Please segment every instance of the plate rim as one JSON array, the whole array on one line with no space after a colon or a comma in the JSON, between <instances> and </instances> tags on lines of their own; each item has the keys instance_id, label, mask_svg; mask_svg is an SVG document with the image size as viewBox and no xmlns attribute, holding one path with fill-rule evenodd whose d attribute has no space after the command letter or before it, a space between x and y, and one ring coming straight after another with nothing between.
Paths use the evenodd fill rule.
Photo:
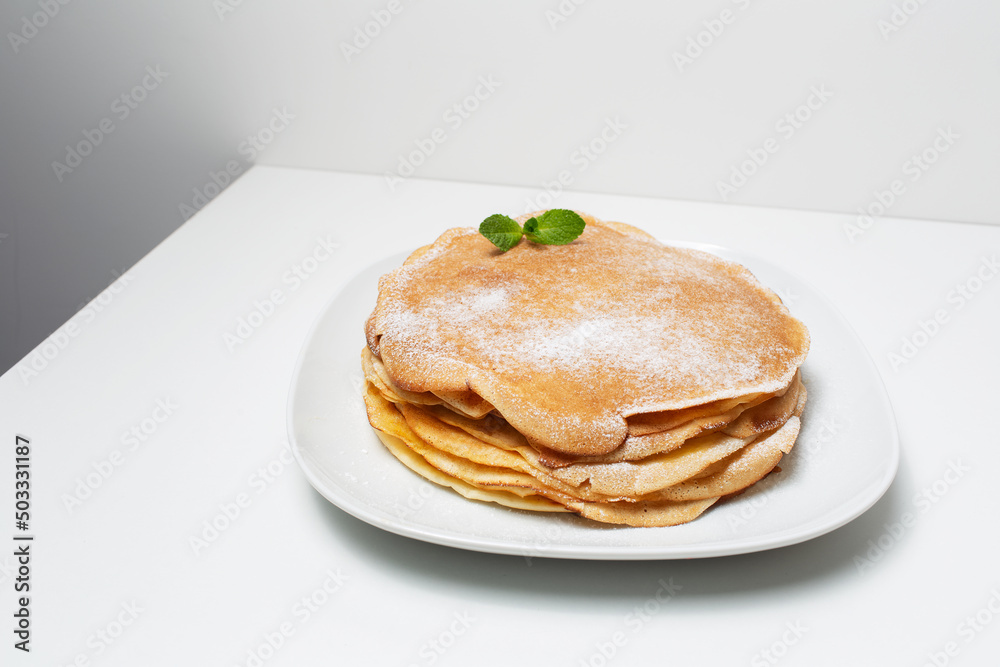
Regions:
<instances>
[{"instance_id":1,"label":"plate rim","mask_svg":"<svg viewBox=\"0 0 1000 667\"><path fill-rule=\"evenodd\" d=\"M419 526L404 519L377 513L345 491L334 498L326 483L306 460L296 436L294 406L300 379L309 348L332 306L355 280L378 264L397 257L408 257L414 250L385 254L372 259L345 280L324 304L310 326L297 355L286 402L286 429L293 455L312 487L330 503L365 523L398 535L426 542L470 551L537 558L620 561L637 560L668 560L723 557L772 550L806 542L836 530L860 517L879 501L890 487L897 473L901 455L897 420L883 378L868 349L848 320L823 292L791 271L755 254L710 243L656 239L667 245L704 251L730 261L744 262L734 258L742 257L787 275L810 290L851 336L861 350L866 364L877 382L880 410L886 416L891 438L889 455L883 475L866 489L866 493L854 497L851 509L834 522L821 522L822 515L789 534L709 543L677 545L648 545L624 547L613 545L593 546L551 543L540 548L517 544L495 538L471 536Z\"/></svg>"}]
</instances>

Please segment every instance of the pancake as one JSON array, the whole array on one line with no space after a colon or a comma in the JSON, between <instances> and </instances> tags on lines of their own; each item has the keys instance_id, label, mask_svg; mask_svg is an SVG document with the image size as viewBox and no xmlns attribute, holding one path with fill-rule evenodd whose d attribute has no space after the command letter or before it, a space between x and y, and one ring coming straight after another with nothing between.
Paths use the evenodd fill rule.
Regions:
<instances>
[{"instance_id":1,"label":"pancake","mask_svg":"<svg viewBox=\"0 0 1000 667\"><path fill-rule=\"evenodd\" d=\"M676 485L685 480L702 478L714 464L735 453L748 450L764 441L770 441L770 450L775 451L774 431L764 433L764 437L753 435L742 440L726 436L722 433L690 439L681 449L670 455L651 457L633 464L604 466L591 464L577 464L559 469L548 468L530 447L514 442L514 446L498 447L464 430L435 417L425 406L416 406L403 403L394 405L370 383L367 400L371 422L398 435L405 435L411 441L418 437L424 447L419 453L433 461L435 455L430 448L461 458L471 463L534 476L542 486L527 485L539 492L550 490L588 500L601 501L634 500L639 497L664 497L657 490ZM407 427L402 434L385 428L386 412L395 407ZM776 432L788 435L789 429L786 423ZM792 442L798 429L796 419L791 437ZM778 449L786 454L790 447L783 444ZM761 476L773 468L773 464L761 470ZM757 478L746 480L741 488L754 482ZM436 414L443 416L447 411L438 410ZM526 486L523 479L516 486Z\"/></svg>"},{"instance_id":2,"label":"pancake","mask_svg":"<svg viewBox=\"0 0 1000 667\"><path fill-rule=\"evenodd\" d=\"M678 483L656 493L633 498L601 497L589 490L583 494L575 494L573 489L551 487L526 472L538 472L510 458L517 456L507 452L498 457L495 451L477 460L477 441L469 436L466 445L458 447L424 428L413 430L409 421L369 385L369 409L371 418L388 449L408 467L427 479L452 488L469 499L497 503L511 508L541 511L573 511L589 518L631 525L674 525L699 514L721 497L738 493L768 474L791 449L799 428L798 417L793 417L780 429L761 438L721 461L709 474ZM435 447L444 443L445 449Z\"/></svg>"},{"instance_id":3,"label":"pancake","mask_svg":"<svg viewBox=\"0 0 1000 667\"><path fill-rule=\"evenodd\" d=\"M451 229L380 280L378 301L368 326L369 348L382 362L390 386L411 396L480 397L480 409L490 405L534 445L574 456L607 454L619 448L629 434L628 418L683 409L763 393L774 393L786 388L808 351L808 333L776 296L742 266L703 252L666 246L625 224L608 225L585 216L587 228L575 242L560 247L523 243L502 254L474 229Z\"/></svg>"},{"instance_id":4,"label":"pancake","mask_svg":"<svg viewBox=\"0 0 1000 667\"><path fill-rule=\"evenodd\" d=\"M362 352L362 365L367 379L374 384L387 399L395 403L407 403L427 406L433 416L497 446L507 449L532 448L539 462L546 467L557 468L579 463L609 463L638 460L655 454L669 452L683 445L685 441L702 433L721 428L729 435L743 438L777 428L786 421L793 409L802 386L797 374L787 389L775 395L756 395L746 403L723 402L722 407L736 406L721 414L706 415L696 411L681 411L697 417L664 431L650 432L644 427L642 436L629 435L621 447L607 455L571 457L539 447L531 447L523 436L497 415L483 415L488 419L471 417L467 413L432 406L443 406L443 400L433 403L429 400L408 401L397 393L380 382L384 374L374 372L382 364L366 347Z\"/></svg>"},{"instance_id":5,"label":"pancake","mask_svg":"<svg viewBox=\"0 0 1000 667\"><path fill-rule=\"evenodd\" d=\"M600 522L639 526L670 526L693 520L721 498L740 493L776 469L778 462L793 449L807 395L798 370L810 347L808 332L775 295L741 266L706 253L666 246L632 226L585 217L584 234L565 246L543 246L525 241L502 254L474 230L453 229L412 254L401 267L380 279L377 305L365 325L367 345L362 351L367 417L388 450L413 472L471 499L529 511L569 511Z\"/></svg>"},{"instance_id":6,"label":"pancake","mask_svg":"<svg viewBox=\"0 0 1000 667\"><path fill-rule=\"evenodd\" d=\"M523 496L499 490L485 490L460 480L437 470L409 448L403 439L381 431L376 431L378 436L388 450L408 467L419 475L442 486L449 487L468 499L495 503L516 509L536 511L570 512L565 506L537 496Z\"/></svg>"},{"instance_id":7,"label":"pancake","mask_svg":"<svg viewBox=\"0 0 1000 667\"><path fill-rule=\"evenodd\" d=\"M659 494L662 498L676 501L709 498L734 494L743 490L761 479L773 470L784 455L790 453L800 428L800 419L796 416L791 418L779 429L771 435L761 438L750 445L721 461L704 476L698 476L662 490Z\"/></svg>"},{"instance_id":8,"label":"pancake","mask_svg":"<svg viewBox=\"0 0 1000 667\"><path fill-rule=\"evenodd\" d=\"M430 447L410 430L391 404L369 390L367 396L370 417L380 439L391 453L420 476L452 489L468 499L495 503L509 508L533 511L572 511L584 517L608 523L645 527L677 525L694 519L716 502L719 498L703 498L688 500L642 499L638 501L590 502L549 490L536 493L529 476L519 475L503 469L472 463Z\"/></svg>"}]
</instances>

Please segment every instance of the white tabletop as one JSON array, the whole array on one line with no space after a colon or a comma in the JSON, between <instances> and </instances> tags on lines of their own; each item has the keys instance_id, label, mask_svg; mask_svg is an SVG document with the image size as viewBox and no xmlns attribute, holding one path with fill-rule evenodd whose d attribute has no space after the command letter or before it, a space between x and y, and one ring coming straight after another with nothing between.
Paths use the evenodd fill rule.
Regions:
<instances>
[{"instance_id":1,"label":"white tabletop","mask_svg":"<svg viewBox=\"0 0 1000 667\"><path fill-rule=\"evenodd\" d=\"M10 629L0 653L4 665L369 665L648 664L701 665L990 664L1000 652L1000 569L997 564L1000 448L990 424L996 412L1000 371L1000 280L993 280L1000 248L1000 228L951 223L880 219L850 240L851 216L564 192L551 204L637 225L664 239L711 242L759 255L802 277L825 293L853 324L879 367L896 411L903 453L897 479L875 507L845 527L806 543L749 555L702 560L619 562L574 561L474 553L415 541L376 529L342 512L314 491L287 452L286 403L294 363L311 324L340 285L377 259L427 243L449 226L472 225L493 212L521 213L537 192L507 187L411 180L390 191L382 177L260 167L251 170L0 380L0 435L5 441L0 487L5 524L0 537L0 599L8 627L17 604L14 534L35 536L31 546L31 654L16 650ZM13 526L15 436L31 440L32 508L28 532ZM238 330L241 318L260 325ZM911 353L903 364L889 355ZM903 337L921 346L904 350Z\"/></svg>"}]
</instances>

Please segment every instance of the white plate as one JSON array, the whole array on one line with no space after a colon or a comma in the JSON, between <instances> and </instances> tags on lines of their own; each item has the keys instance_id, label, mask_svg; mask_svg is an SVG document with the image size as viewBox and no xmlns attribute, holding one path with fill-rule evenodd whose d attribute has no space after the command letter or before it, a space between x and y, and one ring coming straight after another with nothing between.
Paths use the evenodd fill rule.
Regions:
<instances>
[{"instance_id":1,"label":"white plate","mask_svg":"<svg viewBox=\"0 0 1000 667\"><path fill-rule=\"evenodd\" d=\"M402 264L405 254L383 259L357 275L333 298L307 338L294 374L288 405L288 424L293 450L309 481L326 499L363 521L398 534L438 544L479 551L539 557L622 560L711 557L753 552L798 543L832 531L862 514L880 498L895 476L899 455L898 437L892 410L876 367L848 323L823 296L794 276L762 260L716 246L674 242L679 246L701 249L743 264L784 299L794 314L808 325L812 346L801 372L809 394L801 432L792 453L781 461L781 472L771 475L737 498L717 504L692 523L666 528L634 528L599 524L568 514L533 513L465 499L414 474L387 451L369 427L363 402L360 354L365 342L363 326L376 301L378 277Z\"/></svg>"}]
</instances>

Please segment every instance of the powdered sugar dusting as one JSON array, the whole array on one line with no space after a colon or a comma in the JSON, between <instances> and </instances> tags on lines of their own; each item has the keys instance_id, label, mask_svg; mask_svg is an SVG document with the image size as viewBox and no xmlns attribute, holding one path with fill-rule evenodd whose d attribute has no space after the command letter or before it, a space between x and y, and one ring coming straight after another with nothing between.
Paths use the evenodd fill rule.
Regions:
<instances>
[{"instance_id":1,"label":"powdered sugar dusting","mask_svg":"<svg viewBox=\"0 0 1000 667\"><path fill-rule=\"evenodd\" d=\"M804 328L741 267L700 252L665 247L647 239L624 236L596 225L589 225L583 236L568 246L536 246L525 242L502 255L473 230L449 230L424 254L382 280L376 325L380 351L388 373L404 388L414 391L472 390L483 396L532 441L564 451L610 451L625 439L624 417L632 414L685 407L755 391L774 391L787 384L806 351Z\"/></svg>"}]
</instances>

